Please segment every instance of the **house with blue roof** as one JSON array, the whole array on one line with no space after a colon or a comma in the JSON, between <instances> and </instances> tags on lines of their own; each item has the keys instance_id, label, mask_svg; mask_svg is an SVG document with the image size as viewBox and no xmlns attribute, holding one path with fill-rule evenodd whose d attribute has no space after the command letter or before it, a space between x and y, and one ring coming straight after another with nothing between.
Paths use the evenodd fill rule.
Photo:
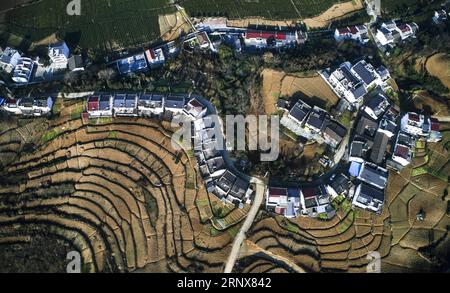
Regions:
<instances>
[{"instance_id":1,"label":"house with blue roof","mask_svg":"<svg viewBox=\"0 0 450 293\"><path fill-rule=\"evenodd\" d=\"M116 94L113 101L113 105L114 115L117 116L137 116L137 95L135 94Z\"/></svg>"},{"instance_id":2,"label":"house with blue roof","mask_svg":"<svg viewBox=\"0 0 450 293\"><path fill-rule=\"evenodd\" d=\"M148 65L146 60L145 53L141 53L136 55L118 60L117 63L117 67L120 74L124 74L137 73L144 72L148 70Z\"/></svg>"},{"instance_id":3,"label":"house with blue roof","mask_svg":"<svg viewBox=\"0 0 450 293\"><path fill-rule=\"evenodd\" d=\"M165 96L161 94L152 94L148 93L150 94L143 94L139 96L138 101L138 109L139 115L144 116L158 115L157 116L164 114L164 108Z\"/></svg>"}]
</instances>

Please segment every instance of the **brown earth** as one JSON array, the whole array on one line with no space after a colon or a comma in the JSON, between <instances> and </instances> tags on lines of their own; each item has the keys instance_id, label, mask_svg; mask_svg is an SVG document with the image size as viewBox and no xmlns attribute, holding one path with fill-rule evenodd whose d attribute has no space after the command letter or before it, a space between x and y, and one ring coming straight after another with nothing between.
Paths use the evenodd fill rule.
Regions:
<instances>
[{"instance_id":1,"label":"brown earth","mask_svg":"<svg viewBox=\"0 0 450 293\"><path fill-rule=\"evenodd\" d=\"M160 34L163 40L167 42L175 40L179 38L183 34L188 33L191 28L190 26L183 17L183 15L179 12L171 14L159 15L158 22L159 20Z\"/></svg>"},{"instance_id":2,"label":"brown earth","mask_svg":"<svg viewBox=\"0 0 450 293\"><path fill-rule=\"evenodd\" d=\"M329 109L337 103L339 99L329 86L318 74L310 76L290 75L283 72L277 71L270 69L264 69L262 73L263 80L262 93L266 114L273 113L276 111L276 103L280 97L290 98L297 95L312 105L316 105L324 108Z\"/></svg>"},{"instance_id":3,"label":"brown earth","mask_svg":"<svg viewBox=\"0 0 450 293\"><path fill-rule=\"evenodd\" d=\"M227 226L237 230L249 207L241 210L225 205L207 193L198 172L195 160L183 151L173 149L170 140L171 130L168 124L142 119L115 119L81 120L77 114L79 105L70 103L61 108L61 117L51 120L37 119L24 125L17 124L2 131L0 146L0 162L2 166L0 177L0 238L7 242L16 238L30 236L31 226L36 234L44 230L67 242L82 254L84 271L91 272L117 271L180 272L221 272L229 252L233 234L228 232ZM211 224L220 221L226 226L222 230L212 229ZM219 208L223 212L219 215L212 215Z\"/></svg>"},{"instance_id":4,"label":"brown earth","mask_svg":"<svg viewBox=\"0 0 450 293\"><path fill-rule=\"evenodd\" d=\"M427 91L419 91L414 94L413 99L414 104L417 109L422 110L422 109L431 111L431 114L438 116L449 116L450 114L448 102L443 99L441 100L436 100L438 99L432 97Z\"/></svg>"},{"instance_id":5,"label":"brown earth","mask_svg":"<svg viewBox=\"0 0 450 293\"><path fill-rule=\"evenodd\" d=\"M353 0L347 2L335 4L323 13L318 16L312 18L304 19L304 23L310 28L320 28L327 27L333 20L341 18L353 12L364 9L363 0Z\"/></svg>"},{"instance_id":6,"label":"brown earth","mask_svg":"<svg viewBox=\"0 0 450 293\"><path fill-rule=\"evenodd\" d=\"M450 89L450 55L449 55L445 53L439 53L434 55L427 59L426 66L427 71L433 76L434 76L441 80L441 81L446 87Z\"/></svg>"},{"instance_id":7,"label":"brown earth","mask_svg":"<svg viewBox=\"0 0 450 293\"><path fill-rule=\"evenodd\" d=\"M235 272L270 272L277 269L283 272L293 272L292 266L274 259L273 255L277 255L282 259L287 259L308 272L365 272L368 261L367 256L372 250L381 254L381 272L419 272L442 271L448 269L448 249L450 241L448 230L450 219L447 209L449 197L444 195L449 186L447 182L431 174L411 177L412 167L404 169L400 175L391 171L386 192L385 206L380 216L359 209L351 210L348 202L339 205L336 217L328 221L307 218L285 219L280 216L272 217L263 212L249 234L249 241L265 253L255 254L247 253L243 255L235 268ZM440 142L427 145L424 155L428 153L428 160L412 163L413 167L423 166L444 174L450 158L450 154ZM425 215L424 221L417 221L417 214L422 210ZM269 259L267 251L273 254Z\"/></svg>"}]
</instances>

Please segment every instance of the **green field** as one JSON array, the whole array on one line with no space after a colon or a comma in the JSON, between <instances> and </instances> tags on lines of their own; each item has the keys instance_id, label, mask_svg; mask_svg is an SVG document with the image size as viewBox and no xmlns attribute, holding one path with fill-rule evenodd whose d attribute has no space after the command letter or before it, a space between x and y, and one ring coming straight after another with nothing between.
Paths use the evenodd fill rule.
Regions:
<instances>
[{"instance_id":1,"label":"green field","mask_svg":"<svg viewBox=\"0 0 450 293\"><path fill-rule=\"evenodd\" d=\"M65 39L72 45L78 45L85 48L93 48L107 51L123 47L132 47L157 41L160 36L158 20L158 15L174 12L175 8L168 4L169 0L81 0L81 16L69 16L66 12L66 6L69 1L55 0L42 0L30 5L9 11L2 19L0 26L0 30L24 37L32 41L40 40L54 33Z\"/></svg>"},{"instance_id":2,"label":"green field","mask_svg":"<svg viewBox=\"0 0 450 293\"><path fill-rule=\"evenodd\" d=\"M252 16L257 16L269 19L292 19L305 18L315 16L326 10L336 3L349 1L327 0L242 0L180 0L181 4L191 16L225 16L231 18L242 18Z\"/></svg>"},{"instance_id":3,"label":"green field","mask_svg":"<svg viewBox=\"0 0 450 293\"><path fill-rule=\"evenodd\" d=\"M437 9L441 3L445 2L445 0L381 0L381 8L383 13L387 15L394 16L403 16L423 13L429 10Z\"/></svg>"}]
</instances>

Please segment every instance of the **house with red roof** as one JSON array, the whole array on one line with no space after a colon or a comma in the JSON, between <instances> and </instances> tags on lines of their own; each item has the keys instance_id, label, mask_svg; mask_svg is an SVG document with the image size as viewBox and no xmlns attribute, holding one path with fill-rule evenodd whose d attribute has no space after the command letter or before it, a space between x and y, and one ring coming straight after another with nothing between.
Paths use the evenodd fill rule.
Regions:
<instances>
[{"instance_id":1,"label":"house with red roof","mask_svg":"<svg viewBox=\"0 0 450 293\"><path fill-rule=\"evenodd\" d=\"M394 149L392 156L392 160L404 167L410 164L412 159L412 153L413 155L412 147L413 149L415 143L415 139L406 133L400 131L398 134Z\"/></svg>"},{"instance_id":2,"label":"house with red roof","mask_svg":"<svg viewBox=\"0 0 450 293\"><path fill-rule=\"evenodd\" d=\"M330 202L330 195L326 186L322 185L302 188L300 192L301 213L303 216L307 216L315 218L324 215L327 219L331 218L335 215L335 211Z\"/></svg>"},{"instance_id":3,"label":"house with red roof","mask_svg":"<svg viewBox=\"0 0 450 293\"><path fill-rule=\"evenodd\" d=\"M15 99L5 99L5 100L2 106L2 109L10 113L17 115L21 115L22 113L21 109L19 107L18 103L19 101Z\"/></svg>"},{"instance_id":4,"label":"house with red roof","mask_svg":"<svg viewBox=\"0 0 450 293\"><path fill-rule=\"evenodd\" d=\"M363 44L365 44L370 41L369 40L367 27L364 25L360 25L356 26L352 26L340 28L335 29L334 37L337 42L340 42L346 40L352 40L357 41Z\"/></svg>"},{"instance_id":5,"label":"house with red roof","mask_svg":"<svg viewBox=\"0 0 450 293\"><path fill-rule=\"evenodd\" d=\"M266 206L267 210L283 216L287 218L294 218L299 215L300 205L300 188L283 188L269 187L266 192Z\"/></svg>"},{"instance_id":6,"label":"house with red roof","mask_svg":"<svg viewBox=\"0 0 450 293\"><path fill-rule=\"evenodd\" d=\"M442 137L439 130L439 123L438 119L423 115L412 112L409 112L404 115L401 120L401 130L406 133L413 136L418 137L422 137L427 139L427 141L434 142L441 141Z\"/></svg>"},{"instance_id":7,"label":"house with red roof","mask_svg":"<svg viewBox=\"0 0 450 293\"><path fill-rule=\"evenodd\" d=\"M288 46L295 46L301 43L303 39L303 34L299 34L297 31L293 32L289 31L271 31L253 30L249 30L243 35L244 42L246 47L252 47L258 49L263 49L280 48Z\"/></svg>"},{"instance_id":8,"label":"house with red roof","mask_svg":"<svg viewBox=\"0 0 450 293\"><path fill-rule=\"evenodd\" d=\"M205 116L207 112L207 109L205 105L197 98L193 98L184 106L184 111L188 116L194 118L192 119L196 119L201 118Z\"/></svg>"},{"instance_id":9,"label":"house with red roof","mask_svg":"<svg viewBox=\"0 0 450 293\"><path fill-rule=\"evenodd\" d=\"M110 95L103 95L99 96L92 96L88 97L87 104L87 111L89 115L90 118L109 117L113 116L112 115L112 103L113 97Z\"/></svg>"},{"instance_id":10,"label":"house with red roof","mask_svg":"<svg viewBox=\"0 0 450 293\"><path fill-rule=\"evenodd\" d=\"M165 63L166 59L163 51L162 48L158 48L156 49L149 49L145 51L145 56L150 67L153 68L160 66Z\"/></svg>"}]
</instances>

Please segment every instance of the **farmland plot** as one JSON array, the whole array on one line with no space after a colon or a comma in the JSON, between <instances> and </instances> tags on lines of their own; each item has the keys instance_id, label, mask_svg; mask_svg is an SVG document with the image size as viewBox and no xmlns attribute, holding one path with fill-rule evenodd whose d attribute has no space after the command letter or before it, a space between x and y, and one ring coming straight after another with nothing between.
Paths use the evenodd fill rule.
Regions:
<instances>
[{"instance_id":1,"label":"farmland plot","mask_svg":"<svg viewBox=\"0 0 450 293\"><path fill-rule=\"evenodd\" d=\"M182 0L181 5L186 8L187 12L193 16L225 16L231 18L243 18L253 16L258 16L269 19L301 19L318 15L332 6L333 4L346 1L330 0L244 0L237 1L231 0Z\"/></svg>"},{"instance_id":2,"label":"farmland plot","mask_svg":"<svg viewBox=\"0 0 450 293\"><path fill-rule=\"evenodd\" d=\"M83 47L105 50L116 49L129 46L136 46L158 40L161 34L158 21L158 15L175 12L175 8L168 4L168 0L153 0L149 1L143 0L128 1L112 0L108 1L96 0L82 1L81 16L69 16L66 12L67 1L53 0L44 0L7 12L4 16L1 26L2 30L24 37L33 41L42 39L56 32L63 38L68 40L71 44Z\"/></svg>"},{"instance_id":3,"label":"farmland plot","mask_svg":"<svg viewBox=\"0 0 450 293\"><path fill-rule=\"evenodd\" d=\"M134 271L157 272L221 272L228 255L235 227L212 231L213 209L218 213L221 221L230 226L244 218L248 209L237 209L233 206L225 206L212 195L208 194L198 174L195 163L185 152L174 150L170 143L171 130L167 125L143 119L114 119L94 121L74 117L72 113L79 105L75 104L61 106L61 116L48 122L37 120L34 149L24 152L23 143L28 141L30 124L5 130L0 148L0 158L12 157L15 161L1 160L4 167L0 173L0 235L2 249L8 250L8 255L33 252L39 254L40 245L31 242L19 250L13 249L19 240L28 239L36 234L48 235L49 240L57 238L81 253L85 272L129 272ZM40 271L61 270L58 263L58 267L35 268ZM44 133L48 133L57 128L58 134L41 139ZM1 267L10 271L19 271L24 268L17 267ZM61 246L59 250L67 250Z\"/></svg>"}]
</instances>

